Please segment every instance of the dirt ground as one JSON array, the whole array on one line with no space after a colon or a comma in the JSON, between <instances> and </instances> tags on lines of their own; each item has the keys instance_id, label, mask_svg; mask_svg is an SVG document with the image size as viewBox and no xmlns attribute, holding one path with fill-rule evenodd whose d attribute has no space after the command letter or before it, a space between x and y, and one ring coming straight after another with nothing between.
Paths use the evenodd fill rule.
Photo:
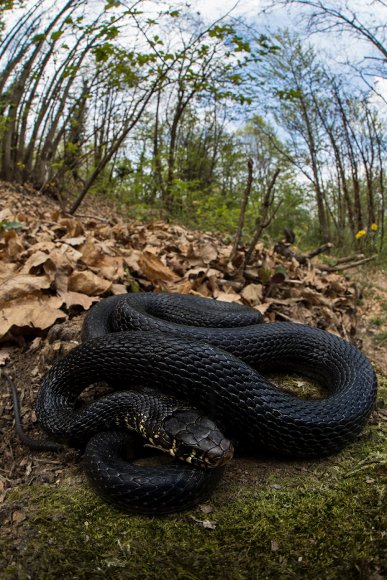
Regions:
<instances>
[{"instance_id":1,"label":"dirt ground","mask_svg":"<svg viewBox=\"0 0 387 580\"><path fill-rule=\"evenodd\" d=\"M387 274L385 270L372 270L369 272L356 272L353 277L356 280L361 298L358 308L358 318L359 322L357 334L361 341L362 349L372 362L374 362L383 373L387 374Z\"/></svg>"}]
</instances>

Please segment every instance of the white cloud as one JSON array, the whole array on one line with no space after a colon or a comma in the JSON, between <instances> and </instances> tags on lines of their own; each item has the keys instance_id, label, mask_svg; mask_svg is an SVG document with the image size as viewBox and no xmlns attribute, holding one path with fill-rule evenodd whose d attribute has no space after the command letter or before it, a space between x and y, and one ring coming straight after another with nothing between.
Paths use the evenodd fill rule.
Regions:
<instances>
[{"instance_id":1,"label":"white cloud","mask_svg":"<svg viewBox=\"0 0 387 580\"><path fill-rule=\"evenodd\" d=\"M249 19L263 8L264 4L264 0L196 0L194 6L201 14L206 21L213 21L223 16L231 11L231 16L241 16L246 17Z\"/></svg>"}]
</instances>

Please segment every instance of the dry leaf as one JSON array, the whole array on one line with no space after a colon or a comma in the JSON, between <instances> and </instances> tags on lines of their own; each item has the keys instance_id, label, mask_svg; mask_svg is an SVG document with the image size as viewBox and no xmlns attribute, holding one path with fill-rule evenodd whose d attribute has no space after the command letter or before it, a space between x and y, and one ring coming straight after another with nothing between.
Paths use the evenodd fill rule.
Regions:
<instances>
[{"instance_id":1,"label":"dry leaf","mask_svg":"<svg viewBox=\"0 0 387 580\"><path fill-rule=\"evenodd\" d=\"M13 230L9 230L4 232L4 239L6 243L7 250L7 254L10 259L16 261L24 249L22 241L18 234Z\"/></svg>"},{"instance_id":2,"label":"dry leaf","mask_svg":"<svg viewBox=\"0 0 387 580\"><path fill-rule=\"evenodd\" d=\"M36 243L31 246L24 253L23 251L23 256L27 255L30 256L40 251L44 252L47 254L53 250L54 250L56 246L54 242L50 241L45 241L41 239Z\"/></svg>"},{"instance_id":3,"label":"dry leaf","mask_svg":"<svg viewBox=\"0 0 387 580\"><path fill-rule=\"evenodd\" d=\"M5 279L11 278L17 268L16 264L4 262L0 261L0 281L7 280Z\"/></svg>"},{"instance_id":4,"label":"dry leaf","mask_svg":"<svg viewBox=\"0 0 387 580\"><path fill-rule=\"evenodd\" d=\"M35 291L49 288L50 284L50 280L45 276L34 276L27 274L16 274L16 275L3 282L0 291L0 303L12 301L23 296L31 294Z\"/></svg>"},{"instance_id":5,"label":"dry leaf","mask_svg":"<svg viewBox=\"0 0 387 580\"><path fill-rule=\"evenodd\" d=\"M58 226L66 229L69 236L71 238L77 237L83 234L84 232L82 224L76 219L74 218L63 218L58 222Z\"/></svg>"},{"instance_id":6,"label":"dry leaf","mask_svg":"<svg viewBox=\"0 0 387 580\"><path fill-rule=\"evenodd\" d=\"M73 272L69 279L68 290L76 292L90 296L99 296L109 291L112 283L100 277L88 270L81 272Z\"/></svg>"},{"instance_id":7,"label":"dry leaf","mask_svg":"<svg viewBox=\"0 0 387 580\"><path fill-rule=\"evenodd\" d=\"M260 284L249 284L242 290L241 294L244 299L251 305L255 305L261 302L263 297L263 286Z\"/></svg>"},{"instance_id":8,"label":"dry leaf","mask_svg":"<svg viewBox=\"0 0 387 580\"><path fill-rule=\"evenodd\" d=\"M83 263L89 266L97 264L103 258L103 254L101 249L96 239L92 236L88 236L84 245L80 249L81 254Z\"/></svg>"},{"instance_id":9,"label":"dry leaf","mask_svg":"<svg viewBox=\"0 0 387 580\"><path fill-rule=\"evenodd\" d=\"M208 504L200 504L199 507L200 511L205 514L208 514L212 512L214 508L210 505Z\"/></svg>"},{"instance_id":10,"label":"dry leaf","mask_svg":"<svg viewBox=\"0 0 387 580\"><path fill-rule=\"evenodd\" d=\"M12 522L17 525L19 524L26 519L26 516L24 512L17 510L15 510L12 514Z\"/></svg>"},{"instance_id":11,"label":"dry leaf","mask_svg":"<svg viewBox=\"0 0 387 580\"><path fill-rule=\"evenodd\" d=\"M38 250L32 253L25 263L21 271L21 272L31 274L37 274L36 270L44 264L48 259L48 255L44 251Z\"/></svg>"},{"instance_id":12,"label":"dry leaf","mask_svg":"<svg viewBox=\"0 0 387 580\"><path fill-rule=\"evenodd\" d=\"M72 246L76 247L79 246L85 242L86 238L85 236L77 236L79 237L71 238L65 238L63 241L69 245Z\"/></svg>"},{"instance_id":13,"label":"dry leaf","mask_svg":"<svg viewBox=\"0 0 387 580\"><path fill-rule=\"evenodd\" d=\"M217 291L214 293L214 297L219 300L227 302L241 302L241 298L240 295L233 291L227 292L221 291Z\"/></svg>"},{"instance_id":14,"label":"dry leaf","mask_svg":"<svg viewBox=\"0 0 387 580\"><path fill-rule=\"evenodd\" d=\"M193 516L190 516L192 520L199 524L204 528L206 529L213 530L216 528L216 523L209 520L201 520Z\"/></svg>"},{"instance_id":15,"label":"dry leaf","mask_svg":"<svg viewBox=\"0 0 387 580\"><path fill-rule=\"evenodd\" d=\"M81 306L85 310L89 310L91 306L92 306L94 302L98 301L98 297L91 297L85 294L77 292L71 291L65 291L63 292L59 291L58 294L62 299L67 308L71 308L73 306Z\"/></svg>"},{"instance_id":16,"label":"dry leaf","mask_svg":"<svg viewBox=\"0 0 387 580\"><path fill-rule=\"evenodd\" d=\"M273 321L280 319L321 326L350 339L356 324L355 285L337 273L321 274L321 266L310 261L304 266L294 259L285 258L259 243L255 249L251 265L242 271L244 252L239 250L233 264L228 263L233 246L224 244L218 235L192 231L160 221L147 225L134 222L124 223L112 213L110 225L91 218L82 223L78 218L62 217L51 200L30 190L12 190L6 187L2 194L2 202L7 206L0 213L3 219L23 224L23 229L4 231L0 243L0 278L6 285L0 292L7 299L23 302L28 299L33 303L57 292L68 309L74 306L87 309L103 293L125 293L127 287L142 291L167 289L178 293L191 293L227 301L248 303ZM279 271L286 273L286 281L274 274ZM25 328L31 329L35 321L28 320ZM126 267L130 270L131 278L126 280ZM23 333L23 326L16 326L19 334ZM28 276L23 283L22 275ZM59 317L65 316L60 310Z\"/></svg>"},{"instance_id":17,"label":"dry leaf","mask_svg":"<svg viewBox=\"0 0 387 580\"><path fill-rule=\"evenodd\" d=\"M0 211L0 221L14 221L15 217L10 208L5 208L1 210Z\"/></svg>"},{"instance_id":18,"label":"dry leaf","mask_svg":"<svg viewBox=\"0 0 387 580\"><path fill-rule=\"evenodd\" d=\"M57 297L41 295L36 294L10 301L0 309L0 339L4 338L8 332L14 329L33 328L44 330L50 327L58 320L65 320L67 317L65 313L59 309L63 302L61 298Z\"/></svg>"},{"instance_id":19,"label":"dry leaf","mask_svg":"<svg viewBox=\"0 0 387 580\"><path fill-rule=\"evenodd\" d=\"M305 299L306 299L308 303L315 305L322 305L330 307L332 304L330 300L326 298L320 293L310 288L301 288L300 291L301 296Z\"/></svg>"},{"instance_id":20,"label":"dry leaf","mask_svg":"<svg viewBox=\"0 0 387 580\"><path fill-rule=\"evenodd\" d=\"M139 260L139 265L141 270L146 277L153 283L163 282L176 280L177 278L173 271L163 264L163 262L156 256L148 252L145 252L140 255Z\"/></svg>"},{"instance_id":21,"label":"dry leaf","mask_svg":"<svg viewBox=\"0 0 387 580\"><path fill-rule=\"evenodd\" d=\"M5 347L0 350L0 366L2 366L6 364L14 353L18 351L16 347Z\"/></svg>"},{"instance_id":22,"label":"dry leaf","mask_svg":"<svg viewBox=\"0 0 387 580\"><path fill-rule=\"evenodd\" d=\"M140 267L139 262L141 256L141 252L138 250L131 250L129 255L125 256L124 260L127 265L130 269L130 270L134 272L138 272L140 271Z\"/></svg>"},{"instance_id":23,"label":"dry leaf","mask_svg":"<svg viewBox=\"0 0 387 580\"><path fill-rule=\"evenodd\" d=\"M255 306L254 308L258 311L259 311L263 316L270 307L271 305L271 303L266 302L266 303Z\"/></svg>"},{"instance_id":24,"label":"dry leaf","mask_svg":"<svg viewBox=\"0 0 387 580\"><path fill-rule=\"evenodd\" d=\"M125 294L128 292L127 287L123 284L114 284L113 282L111 289L113 295L118 295Z\"/></svg>"},{"instance_id":25,"label":"dry leaf","mask_svg":"<svg viewBox=\"0 0 387 580\"><path fill-rule=\"evenodd\" d=\"M216 523L209 520L203 520L202 522L203 528L213 530L216 528Z\"/></svg>"},{"instance_id":26,"label":"dry leaf","mask_svg":"<svg viewBox=\"0 0 387 580\"><path fill-rule=\"evenodd\" d=\"M107 279L112 281L116 281L124 278L124 270L123 266L124 262L124 258L120 256L104 256L98 263L94 269L103 277Z\"/></svg>"}]
</instances>

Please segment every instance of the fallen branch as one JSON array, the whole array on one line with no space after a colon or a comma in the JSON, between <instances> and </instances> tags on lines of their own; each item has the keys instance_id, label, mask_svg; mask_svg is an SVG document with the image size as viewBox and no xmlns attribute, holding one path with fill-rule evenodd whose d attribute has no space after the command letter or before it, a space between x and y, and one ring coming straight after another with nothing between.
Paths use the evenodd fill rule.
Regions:
<instances>
[{"instance_id":1,"label":"fallen branch","mask_svg":"<svg viewBox=\"0 0 387 580\"><path fill-rule=\"evenodd\" d=\"M92 215L81 214L77 214L77 218L87 219L92 220L99 221L103 223L109 224L110 222L109 220L98 216ZM71 218L75 218L74 217L71 213L67 212L64 212L65 215Z\"/></svg>"},{"instance_id":2,"label":"fallen branch","mask_svg":"<svg viewBox=\"0 0 387 580\"><path fill-rule=\"evenodd\" d=\"M300 254L291 250L289 243L279 242L274 248L275 252L287 258L295 258L299 263L303 265L307 264L308 260L322 253L329 251L333 246L331 242L322 245L317 248L306 254Z\"/></svg>"},{"instance_id":3,"label":"fallen branch","mask_svg":"<svg viewBox=\"0 0 387 580\"><path fill-rule=\"evenodd\" d=\"M351 263L344 263L329 267L327 266L321 269L326 272L334 272L356 267L373 260L379 256L376 253L375 255L365 258L356 261Z\"/></svg>"}]
</instances>

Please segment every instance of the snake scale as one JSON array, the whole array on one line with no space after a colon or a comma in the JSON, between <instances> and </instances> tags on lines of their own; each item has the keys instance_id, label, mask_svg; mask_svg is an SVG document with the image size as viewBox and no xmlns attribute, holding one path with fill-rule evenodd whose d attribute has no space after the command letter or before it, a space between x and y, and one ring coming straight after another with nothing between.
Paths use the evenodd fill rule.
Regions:
<instances>
[{"instance_id":1,"label":"snake scale","mask_svg":"<svg viewBox=\"0 0 387 580\"><path fill-rule=\"evenodd\" d=\"M342 339L323 330L288 322L262 323L262 316L253 308L193 296L163 293L144 293L109 297L94 307L85 320L81 344L53 366L45 377L37 397L36 410L39 422L51 437L78 446L86 445L84 463L90 483L106 501L126 511L153 514L169 513L194 506L209 495L222 476L223 464L231 458L234 444L250 450L297 458L321 457L337 452L356 438L366 423L374 404L377 388L375 374L368 360L358 349ZM321 400L303 400L279 389L261 374L276 371L294 372L315 379L327 389L328 395ZM169 465L145 468L127 461L126 452L133 429L147 437L150 445L159 448L167 447L167 452L186 463L176 461ZM102 381L118 389L87 406L78 408L78 396L87 386ZM137 416L131 419L132 407Z\"/></svg>"}]
</instances>

